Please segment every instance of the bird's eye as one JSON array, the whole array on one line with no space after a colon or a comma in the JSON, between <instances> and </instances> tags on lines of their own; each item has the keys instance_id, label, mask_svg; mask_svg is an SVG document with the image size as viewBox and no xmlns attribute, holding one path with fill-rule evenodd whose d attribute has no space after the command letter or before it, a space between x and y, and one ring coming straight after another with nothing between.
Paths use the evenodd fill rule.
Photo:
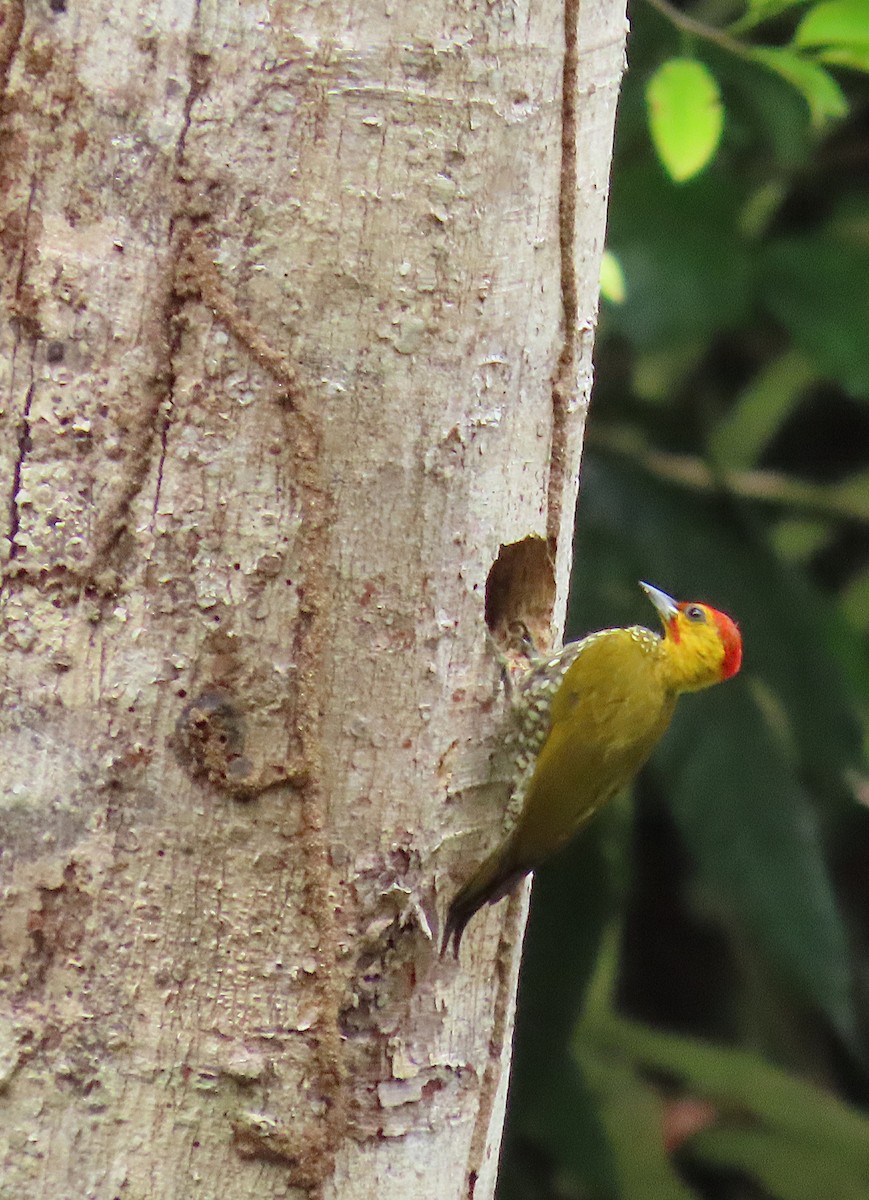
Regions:
<instances>
[{"instance_id":1,"label":"bird's eye","mask_svg":"<svg viewBox=\"0 0 869 1200\"><path fill-rule=\"evenodd\" d=\"M688 619L693 622L706 622L706 614L703 608L697 605L690 605L685 610L685 614Z\"/></svg>"}]
</instances>

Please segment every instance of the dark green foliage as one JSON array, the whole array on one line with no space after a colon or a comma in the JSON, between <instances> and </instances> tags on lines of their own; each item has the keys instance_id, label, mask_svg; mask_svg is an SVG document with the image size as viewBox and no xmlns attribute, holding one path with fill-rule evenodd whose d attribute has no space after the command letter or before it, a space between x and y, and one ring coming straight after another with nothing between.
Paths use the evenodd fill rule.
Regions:
<instances>
[{"instance_id":1,"label":"dark green foliage","mask_svg":"<svg viewBox=\"0 0 869 1200\"><path fill-rule=\"evenodd\" d=\"M624 171L617 183L624 200L610 210L609 241L621 261L629 284L626 302L608 315L612 331L624 333L638 348L667 347L699 338L708 338L721 328L735 327L750 315L750 251L737 226L741 195L726 179L722 182L707 176L686 187L674 188L652 162Z\"/></svg>"},{"instance_id":2,"label":"dark green foliage","mask_svg":"<svg viewBox=\"0 0 869 1200\"><path fill-rule=\"evenodd\" d=\"M538 874L524 964L510 1117L499 1200L742 1200L869 1196L869 792L866 755L869 708L869 447L865 418L869 389L869 80L838 73L851 113L834 128L813 126L812 108L834 99L819 76L814 102L760 64L688 36L654 10L637 6L620 120L608 242L624 272L627 300L602 312L596 385L583 468L569 634L651 619L636 581L644 578L681 597L708 601L737 618L745 640L744 672L728 684L682 700L674 725L630 799L616 802L570 850ZM728 121L715 159L695 181L669 183L647 139L646 84L663 60L701 57L719 83ZM769 47L793 45L820 62L835 63L837 29L851 29L862 0L832 4L774 5L776 18L758 31L759 2L733 31Z\"/></svg>"},{"instance_id":3,"label":"dark green foliage","mask_svg":"<svg viewBox=\"0 0 869 1200\"><path fill-rule=\"evenodd\" d=\"M869 397L869 289L864 285L869 276L869 214L867 210L864 229L856 229L851 237L831 234L824 229L810 236L776 241L768 247L761 261L763 276L761 291L763 302L787 331L792 340L810 356L820 374L837 383L849 394L865 400Z\"/></svg>"}]
</instances>

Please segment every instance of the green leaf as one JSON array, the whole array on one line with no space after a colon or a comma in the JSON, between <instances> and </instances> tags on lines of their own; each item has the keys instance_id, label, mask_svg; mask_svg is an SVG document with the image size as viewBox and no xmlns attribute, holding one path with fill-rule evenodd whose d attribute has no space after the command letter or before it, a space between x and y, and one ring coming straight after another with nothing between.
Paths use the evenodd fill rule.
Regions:
<instances>
[{"instance_id":1,"label":"green leaf","mask_svg":"<svg viewBox=\"0 0 869 1200\"><path fill-rule=\"evenodd\" d=\"M813 151L816 140L810 111L801 93L779 74L752 58L713 54L714 48L709 51L709 58L714 61L715 71L728 98L727 113L729 143L740 156L740 162L764 161L768 164L760 177L744 176L743 183L754 187L770 180L784 182L790 179L794 168L801 169ZM769 161L770 155L786 172L784 178ZM722 177L730 173L722 170Z\"/></svg>"},{"instance_id":2,"label":"green leaf","mask_svg":"<svg viewBox=\"0 0 869 1200\"><path fill-rule=\"evenodd\" d=\"M634 361L631 383L633 391L639 399L663 408L668 408L674 395L692 373L697 370L707 350L706 341L699 339L685 342L677 342L647 351L637 353Z\"/></svg>"},{"instance_id":3,"label":"green leaf","mask_svg":"<svg viewBox=\"0 0 869 1200\"><path fill-rule=\"evenodd\" d=\"M717 81L707 67L697 60L688 58L673 58L661 65L649 81L646 92L649 126L653 144L665 169L675 182L684 182L698 174L712 159L720 143L724 124L724 113Z\"/></svg>"},{"instance_id":4,"label":"green leaf","mask_svg":"<svg viewBox=\"0 0 869 1200\"><path fill-rule=\"evenodd\" d=\"M853 50L860 49L869 50L869 0L827 0L810 8L799 24L794 37L794 44L805 47L839 46Z\"/></svg>"},{"instance_id":5,"label":"green leaf","mask_svg":"<svg viewBox=\"0 0 869 1200\"><path fill-rule=\"evenodd\" d=\"M816 1151L818 1180L824 1179L831 1162L843 1172L869 1181L869 1123L864 1116L829 1093L770 1064L755 1054L711 1044L692 1038L652 1030L636 1022L611 1015L602 1020L580 1019L574 1039L574 1053L581 1058L586 1052L633 1064L634 1070L681 1080L689 1093L708 1098L726 1110L751 1114L756 1121L788 1138L794 1146L813 1147ZM836 1191L820 1186L815 1196L837 1196ZM712 1133L708 1130L692 1138L692 1144Z\"/></svg>"},{"instance_id":6,"label":"green leaf","mask_svg":"<svg viewBox=\"0 0 869 1200\"><path fill-rule=\"evenodd\" d=\"M778 242L767 248L760 261L759 281L762 299L773 314L785 327L798 347L811 359L820 374L837 382L852 395L869 397L869 342L865 333L869 327L869 245L820 233L815 236Z\"/></svg>"},{"instance_id":7,"label":"green leaf","mask_svg":"<svg viewBox=\"0 0 869 1200\"><path fill-rule=\"evenodd\" d=\"M858 47L854 48L842 46L825 49L818 54L818 59L832 66L869 73L869 48Z\"/></svg>"},{"instance_id":8,"label":"green leaf","mask_svg":"<svg viewBox=\"0 0 869 1200\"><path fill-rule=\"evenodd\" d=\"M838 84L831 74L817 63L788 49L763 47L752 47L749 54L752 58L780 75L789 82L802 94L810 110L812 121L816 128L822 127L830 119L845 116L848 111L848 103Z\"/></svg>"},{"instance_id":9,"label":"green leaf","mask_svg":"<svg viewBox=\"0 0 869 1200\"><path fill-rule=\"evenodd\" d=\"M663 1142L662 1100L651 1085L639 1079L631 1068L604 1056L580 1049L578 1055L580 1065L597 1102L598 1113L608 1135L620 1197L641 1197L645 1200L695 1200L696 1195L680 1178L666 1152Z\"/></svg>"},{"instance_id":10,"label":"green leaf","mask_svg":"<svg viewBox=\"0 0 869 1200\"><path fill-rule=\"evenodd\" d=\"M729 928L738 927L751 944L762 951L805 1002L822 1010L848 1046L859 1048L847 938L826 867L820 830L808 797L795 772L796 740L787 726L786 710L776 713L758 703L745 677L680 707L677 723L655 759L667 781L663 788L685 844L696 866L697 880L706 901ZM770 715L784 727L792 742L790 748L770 722Z\"/></svg>"},{"instance_id":11,"label":"green leaf","mask_svg":"<svg viewBox=\"0 0 869 1200\"><path fill-rule=\"evenodd\" d=\"M747 239L755 242L766 235L772 223L788 196L788 188L783 179L775 178L766 181L756 188L748 198L740 213L740 228Z\"/></svg>"},{"instance_id":12,"label":"green leaf","mask_svg":"<svg viewBox=\"0 0 869 1200\"><path fill-rule=\"evenodd\" d=\"M779 179L775 164L791 168L803 165L816 140L810 129L809 111L801 95L787 81L752 60L709 42L703 44L702 60L715 77L726 101L727 160L716 173L717 180L744 189L772 176ZM611 209L618 206L618 191L625 168L634 169L650 146L646 92L648 80L669 54L673 41L673 29L651 5L634 5L631 14L631 68L622 80L611 202ZM736 155L746 167L751 160L764 169L759 177L756 170L735 172L729 169ZM661 170L655 155L655 166Z\"/></svg>"},{"instance_id":13,"label":"green leaf","mask_svg":"<svg viewBox=\"0 0 869 1200\"><path fill-rule=\"evenodd\" d=\"M784 1136L778 1131L759 1128L712 1128L696 1135L687 1146L687 1156L694 1160L709 1162L747 1174L761 1183L764 1193L779 1200L818 1200L819 1190L825 1195L840 1200L865 1200L869 1178L865 1165L862 1171L850 1170L835 1157L823 1154L815 1139L797 1142L792 1137ZM863 1135L869 1135L869 1125Z\"/></svg>"},{"instance_id":14,"label":"green leaf","mask_svg":"<svg viewBox=\"0 0 869 1200\"><path fill-rule=\"evenodd\" d=\"M609 250L605 250L601 260L600 277L600 291L603 298L614 304L623 304L626 298L626 290L625 279L621 264L615 254Z\"/></svg>"},{"instance_id":15,"label":"green leaf","mask_svg":"<svg viewBox=\"0 0 869 1200\"><path fill-rule=\"evenodd\" d=\"M778 358L771 360L738 398L735 404L719 423L710 439L710 453L718 464L729 469L740 469L755 466L765 447L785 420L789 417L802 399L807 389L818 378L815 368L800 350L788 350Z\"/></svg>"},{"instance_id":16,"label":"green leaf","mask_svg":"<svg viewBox=\"0 0 869 1200\"><path fill-rule=\"evenodd\" d=\"M827 519L795 518L783 518L771 530L771 541L777 554L788 562L805 563L829 543L837 527Z\"/></svg>"},{"instance_id":17,"label":"green leaf","mask_svg":"<svg viewBox=\"0 0 869 1200\"><path fill-rule=\"evenodd\" d=\"M841 595L841 602L846 616L857 629L864 633L869 631L869 569L864 569L851 579Z\"/></svg>"},{"instance_id":18,"label":"green leaf","mask_svg":"<svg viewBox=\"0 0 869 1200\"><path fill-rule=\"evenodd\" d=\"M798 7L808 0L748 0L748 12L754 24L771 19L793 8ZM744 22L737 22L738 27Z\"/></svg>"}]
</instances>

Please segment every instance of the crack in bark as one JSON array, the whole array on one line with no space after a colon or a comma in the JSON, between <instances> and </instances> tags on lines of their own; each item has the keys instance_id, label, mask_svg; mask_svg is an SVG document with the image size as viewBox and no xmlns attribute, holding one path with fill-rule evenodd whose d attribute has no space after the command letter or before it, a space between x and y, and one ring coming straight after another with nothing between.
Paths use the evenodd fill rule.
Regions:
<instances>
[{"instance_id":1,"label":"crack in bark","mask_svg":"<svg viewBox=\"0 0 869 1200\"><path fill-rule=\"evenodd\" d=\"M564 37L565 41L562 88L562 154L559 199L560 266L563 319L563 340L552 388L553 421L547 505L547 535L553 550L556 545L561 523L565 477L569 469L566 457L567 421L576 393L575 369L576 365L578 309L576 269L574 255L577 203L577 117L576 106L578 71L578 28L580 0L564 0Z\"/></svg>"},{"instance_id":2,"label":"crack in bark","mask_svg":"<svg viewBox=\"0 0 869 1200\"><path fill-rule=\"evenodd\" d=\"M182 220L191 218L193 208L187 195L188 181L185 177L185 163L187 138L192 124L193 108L206 91L210 82L208 69L209 55L195 48L200 24L201 0L196 0L187 41L187 70L189 85L183 108L181 127L176 144L174 158L176 173L176 185L181 191L184 198L170 217L169 226L170 243L175 240L176 224Z\"/></svg>"},{"instance_id":3,"label":"crack in bark","mask_svg":"<svg viewBox=\"0 0 869 1200\"><path fill-rule=\"evenodd\" d=\"M130 431L128 465L121 483L99 518L94 536L92 553L80 572L83 582L95 583L99 574L109 568L109 559L123 536L130 507L144 485L152 462L151 448L156 438L160 440L162 453L158 469L158 496L175 384L174 360L180 346L180 335L176 319L178 307L173 278L162 306L160 324L164 331L163 343L166 347L163 365L155 374L152 384L155 398L144 409L136 428ZM115 584L108 578L105 582L110 589Z\"/></svg>"},{"instance_id":4,"label":"crack in bark","mask_svg":"<svg viewBox=\"0 0 869 1200\"><path fill-rule=\"evenodd\" d=\"M26 394L22 415L19 423L18 442L18 453L13 468L12 485L10 499L10 524L8 538L10 548L8 558L10 562L18 556L19 548L16 540L20 527L20 510L18 497L21 491L23 467L31 447L31 436L30 413L35 390L31 359L31 381Z\"/></svg>"},{"instance_id":5,"label":"crack in bark","mask_svg":"<svg viewBox=\"0 0 869 1200\"><path fill-rule=\"evenodd\" d=\"M16 558L19 550L16 540L20 527L20 511L18 499L21 489L21 482L24 464L31 447L30 413L35 391L34 365L35 351L35 341L31 340L29 372L30 377L18 430L18 452L14 466L9 504L10 520L8 536L9 546L8 563ZM21 236L21 250L14 291L13 307L17 308L26 277L28 243L30 224L36 190L36 177L32 176ZM10 383L10 402L14 402L15 384L15 369L22 338L22 322L16 322L11 360Z\"/></svg>"},{"instance_id":6,"label":"crack in bark","mask_svg":"<svg viewBox=\"0 0 869 1200\"><path fill-rule=\"evenodd\" d=\"M165 464L168 450L168 441L174 406L174 387L175 379L173 374L167 389L164 408L163 418L160 429L160 449L157 463L155 488L152 509L152 518L156 522L162 488Z\"/></svg>"},{"instance_id":7,"label":"crack in bark","mask_svg":"<svg viewBox=\"0 0 869 1200\"><path fill-rule=\"evenodd\" d=\"M97 573L108 566L108 559L122 537L128 512L145 483L153 458L151 451L155 438L159 438L160 449L157 463L153 516L157 514L174 408L174 396L177 379L175 361L181 347L182 335L180 317L189 292L184 286L185 266L184 242L191 219L188 214L189 198L185 195L186 185L182 175L187 135L191 126L193 108L207 87L209 80L205 67L209 57L191 48L189 52L188 70L189 86L184 103L181 127L176 143L174 158L176 176L173 184L180 194L167 223L167 242L172 260L171 279L162 303L159 322L163 332L162 344L166 347L163 360L154 377L155 400L150 404L133 436L129 465L123 483L100 519L91 556L81 574L92 582ZM197 33L200 4L197 0L190 35L191 43Z\"/></svg>"},{"instance_id":8,"label":"crack in bark","mask_svg":"<svg viewBox=\"0 0 869 1200\"><path fill-rule=\"evenodd\" d=\"M208 86L209 78L206 67L209 56L195 49L192 44L194 38L198 36L201 0L196 0L188 41L188 76L190 84L183 108L182 126L176 146L175 155L175 163L179 166L183 163L186 146L186 141L192 121L192 109Z\"/></svg>"},{"instance_id":9,"label":"crack in bark","mask_svg":"<svg viewBox=\"0 0 869 1200\"><path fill-rule=\"evenodd\" d=\"M181 337L178 322L183 302L183 289L179 287L184 247L179 254L177 249L176 226L182 213L186 220L186 203L182 203L170 215L168 226L169 245L176 247L176 258L171 291L164 306L163 323L166 329L168 349L166 359L167 386L164 401L164 412L159 431L160 451L157 465L153 515L156 520L162 486L164 469L168 450L168 438L173 416L176 375L174 364L175 357L180 348ZM192 123L193 108L208 87L209 79L206 69L207 56L193 49L191 44L198 32L202 0L196 0L188 40L188 77L190 85L184 102L181 128L175 148L176 187L185 188L184 182L180 177L184 163L187 137Z\"/></svg>"},{"instance_id":10,"label":"crack in bark","mask_svg":"<svg viewBox=\"0 0 869 1200\"><path fill-rule=\"evenodd\" d=\"M14 290L14 296L16 308L20 307L21 294L24 286L26 274L28 242L31 219L37 185L36 175L34 174L31 179L23 225L21 244L21 252Z\"/></svg>"},{"instance_id":11,"label":"crack in bark","mask_svg":"<svg viewBox=\"0 0 869 1200\"><path fill-rule=\"evenodd\" d=\"M515 985L515 970L513 966L513 956L521 953L521 939L527 907L525 903L527 885L519 888L510 895L496 961L497 985L489 1045L489 1060L486 1066L481 1086L475 1122L469 1150L466 1176L468 1200L473 1200L476 1184L484 1163L489 1129L503 1070L502 1058L511 1001Z\"/></svg>"}]
</instances>

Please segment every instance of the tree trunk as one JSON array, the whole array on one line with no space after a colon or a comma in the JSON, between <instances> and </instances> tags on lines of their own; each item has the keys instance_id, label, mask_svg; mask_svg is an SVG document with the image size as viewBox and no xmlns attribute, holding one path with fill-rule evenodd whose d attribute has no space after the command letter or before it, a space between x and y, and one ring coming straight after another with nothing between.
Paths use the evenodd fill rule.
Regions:
<instances>
[{"instance_id":1,"label":"tree trunk","mask_svg":"<svg viewBox=\"0 0 869 1200\"><path fill-rule=\"evenodd\" d=\"M145 1200L290 1196L443 1198L492 1195L505 1098L523 902L491 908L471 926L459 964L438 958L437 930L451 891L500 834L506 797L489 764L503 732L504 707L485 625L559 629L564 608L624 17L618 2L354 0L152 0L148 3L6 0L0 34L3 297L0 477L5 488L0 673L0 947L0 1196Z\"/></svg>"}]
</instances>

